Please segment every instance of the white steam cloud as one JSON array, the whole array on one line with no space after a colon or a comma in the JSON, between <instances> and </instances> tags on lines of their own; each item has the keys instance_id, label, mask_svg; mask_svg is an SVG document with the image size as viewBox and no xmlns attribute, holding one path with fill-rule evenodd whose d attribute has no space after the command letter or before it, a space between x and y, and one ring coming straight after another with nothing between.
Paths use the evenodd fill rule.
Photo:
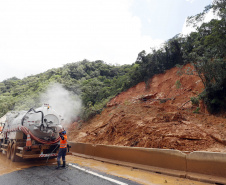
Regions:
<instances>
[{"instance_id":1,"label":"white steam cloud","mask_svg":"<svg viewBox=\"0 0 226 185\"><path fill-rule=\"evenodd\" d=\"M43 104L46 103L48 104L62 116L64 120L64 127L68 127L66 126L71 123L77 119L82 107L82 102L78 96L79 95L74 94L71 92L66 90L61 84L55 83L49 86L46 92L42 94L40 100Z\"/></svg>"}]
</instances>

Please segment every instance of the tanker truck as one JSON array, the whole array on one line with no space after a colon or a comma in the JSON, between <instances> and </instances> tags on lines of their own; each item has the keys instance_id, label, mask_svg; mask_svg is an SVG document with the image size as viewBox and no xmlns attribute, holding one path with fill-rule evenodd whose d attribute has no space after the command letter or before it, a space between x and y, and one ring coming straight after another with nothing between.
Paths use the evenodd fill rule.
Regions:
<instances>
[{"instance_id":1,"label":"tanker truck","mask_svg":"<svg viewBox=\"0 0 226 185\"><path fill-rule=\"evenodd\" d=\"M58 148L60 139L59 132L62 127L61 123L63 119L61 117L52 107L45 103L43 106L36 109L32 108L27 111L14 111L8 112L5 116L5 120L2 120L2 134L0 138L0 141L2 153L6 154L8 159L10 159L13 161L17 161L21 159L35 158L56 157L58 153ZM69 146L67 155L72 153L69 153Z\"/></svg>"}]
</instances>

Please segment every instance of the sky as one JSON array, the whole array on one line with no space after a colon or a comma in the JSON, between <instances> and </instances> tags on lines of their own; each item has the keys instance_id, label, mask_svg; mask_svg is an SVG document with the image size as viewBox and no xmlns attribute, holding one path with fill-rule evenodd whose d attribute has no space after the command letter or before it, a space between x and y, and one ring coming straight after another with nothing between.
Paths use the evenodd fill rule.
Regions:
<instances>
[{"instance_id":1,"label":"sky","mask_svg":"<svg viewBox=\"0 0 226 185\"><path fill-rule=\"evenodd\" d=\"M27 76L44 72L49 69L61 67L68 63L77 62L86 59L90 61L101 60L109 64L131 64L135 62L139 52L143 50L150 53L150 48L158 47L163 43L174 36L179 33L189 33L192 28L187 28L185 23L188 16L195 15L203 11L204 7L211 4L212 0L18 0L0 0L0 82L4 80L15 76L21 79Z\"/></svg>"}]
</instances>

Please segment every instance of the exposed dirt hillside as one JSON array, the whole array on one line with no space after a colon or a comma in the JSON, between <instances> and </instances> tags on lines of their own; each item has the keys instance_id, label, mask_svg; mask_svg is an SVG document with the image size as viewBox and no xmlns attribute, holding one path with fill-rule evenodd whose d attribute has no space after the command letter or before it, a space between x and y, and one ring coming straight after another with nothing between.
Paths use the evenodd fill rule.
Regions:
<instances>
[{"instance_id":1,"label":"exposed dirt hillside","mask_svg":"<svg viewBox=\"0 0 226 185\"><path fill-rule=\"evenodd\" d=\"M226 122L225 115L219 116L209 115L203 103L200 101L200 109L199 113L193 113L197 108L190 102L186 103L190 98L198 95L204 89L201 81L198 76L185 74L178 76L178 68L175 67L163 74L155 75L150 81L148 89L144 82L140 83L126 91L118 95L112 99L102 113L81 126L79 123L73 123L68 131L69 139L73 141L97 144L118 145L122 146L145 147L160 148L177 149L183 151L205 151L226 152ZM192 66L186 65L184 69Z\"/></svg>"}]
</instances>

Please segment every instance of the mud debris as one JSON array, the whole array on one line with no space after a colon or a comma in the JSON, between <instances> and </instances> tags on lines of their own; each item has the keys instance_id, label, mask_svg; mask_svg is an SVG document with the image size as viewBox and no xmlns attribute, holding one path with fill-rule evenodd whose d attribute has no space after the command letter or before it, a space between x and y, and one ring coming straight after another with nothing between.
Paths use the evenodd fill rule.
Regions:
<instances>
[{"instance_id":1,"label":"mud debris","mask_svg":"<svg viewBox=\"0 0 226 185\"><path fill-rule=\"evenodd\" d=\"M126 91L119 94L110 101L100 115L96 116L86 124L85 122L80 130L76 129L76 123L72 123L69 133L70 140L77 142L81 142L95 144L101 144L125 146L138 147L175 149L188 152L199 151L226 152L226 113L221 115L214 116L209 114L203 102L200 102L198 112L194 113L197 107L188 102L191 98L196 96L203 91L204 88L198 76L184 74L179 76L177 73L178 68L174 67L163 74L156 75L150 80L149 89L147 89L144 82L140 83ZM175 85L178 80L181 84L179 88ZM177 109L182 106L183 105L182 109ZM188 65L184 68L191 66Z\"/></svg>"}]
</instances>

